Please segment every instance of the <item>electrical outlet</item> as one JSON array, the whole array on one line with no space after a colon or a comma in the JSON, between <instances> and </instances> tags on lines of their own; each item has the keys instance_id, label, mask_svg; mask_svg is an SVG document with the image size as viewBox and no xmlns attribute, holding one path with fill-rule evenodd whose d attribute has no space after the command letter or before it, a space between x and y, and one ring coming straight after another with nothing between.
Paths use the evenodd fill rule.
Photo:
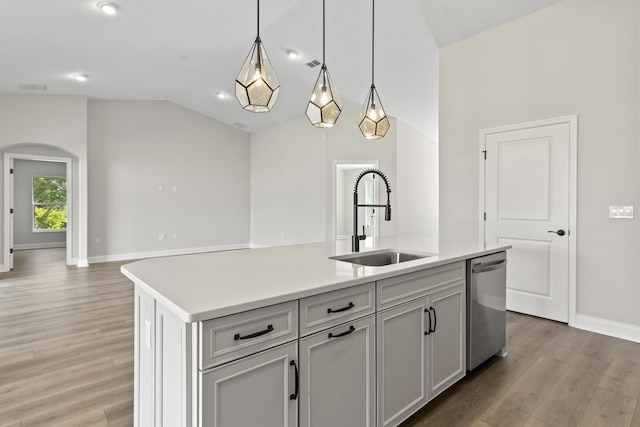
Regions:
<instances>
[{"instance_id":1,"label":"electrical outlet","mask_svg":"<svg viewBox=\"0 0 640 427\"><path fill-rule=\"evenodd\" d=\"M165 240L166 236L164 233L160 233L158 236L158 239L161 240Z\"/></svg>"},{"instance_id":2,"label":"electrical outlet","mask_svg":"<svg viewBox=\"0 0 640 427\"><path fill-rule=\"evenodd\" d=\"M634 219L634 206L609 206L609 218L616 219Z\"/></svg>"},{"instance_id":3,"label":"electrical outlet","mask_svg":"<svg viewBox=\"0 0 640 427\"><path fill-rule=\"evenodd\" d=\"M96 237L95 239L95 243L98 244L102 243L101 242L101 238L100 237Z\"/></svg>"},{"instance_id":4,"label":"electrical outlet","mask_svg":"<svg viewBox=\"0 0 640 427\"><path fill-rule=\"evenodd\" d=\"M172 235L172 239L175 239L173 240L177 239L177 233L174 232Z\"/></svg>"}]
</instances>

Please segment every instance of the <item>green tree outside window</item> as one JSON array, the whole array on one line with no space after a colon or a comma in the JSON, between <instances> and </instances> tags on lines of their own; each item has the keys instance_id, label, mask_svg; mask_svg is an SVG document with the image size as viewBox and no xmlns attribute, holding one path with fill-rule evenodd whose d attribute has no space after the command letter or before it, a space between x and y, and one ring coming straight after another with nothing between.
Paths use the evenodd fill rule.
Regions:
<instances>
[{"instance_id":1,"label":"green tree outside window","mask_svg":"<svg viewBox=\"0 0 640 427\"><path fill-rule=\"evenodd\" d=\"M67 213L66 198L67 190L66 186L67 182L66 178L62 177L53 177L33 176L33 227L34 231L43 230L54 230L58 231L66 229L67 221Z\"/></svg>"}]
</instances>

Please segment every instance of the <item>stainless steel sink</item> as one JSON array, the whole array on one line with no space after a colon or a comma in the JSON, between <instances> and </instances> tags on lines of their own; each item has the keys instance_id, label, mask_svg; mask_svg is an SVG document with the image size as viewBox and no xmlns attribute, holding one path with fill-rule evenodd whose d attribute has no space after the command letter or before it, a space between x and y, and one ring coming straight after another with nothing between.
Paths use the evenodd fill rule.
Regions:
<instances>
[{"instance_id":1,"label":"stainless steel sink","mask_svg":"<svg viewBox=\"0 0 640 427\"><path fill-rule=\"evenodd\" d=\"M329 257L331 259L366 266L383 266L421 259L431 256L431 254L418 253L414 252L408 252L391 249L386 249L378 251L361 253L354 253L345 255Z\"/></svg>"}]
</instances>

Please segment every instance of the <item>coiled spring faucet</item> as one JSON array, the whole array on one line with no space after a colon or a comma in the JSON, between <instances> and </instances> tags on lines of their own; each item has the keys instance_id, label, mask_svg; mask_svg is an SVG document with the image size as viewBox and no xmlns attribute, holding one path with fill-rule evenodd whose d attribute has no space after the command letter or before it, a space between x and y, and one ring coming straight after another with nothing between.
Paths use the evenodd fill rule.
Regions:
<instances>
[{"instance_id":1,"label":"coiled spring faucet","mask_svg":"<svg viewBox=\"0 0 640 427\"><path fill-rule=\"evenodd\" d=\"M379 170L371 168L372 169L367 169L361 172L358 176L355 183L353 197L353 226L352 247L352 252L359 252L360 240L365 240L367 236L365 235L363 226L363 234L358 236L358 207L385 207L385 221L390 221L391 219L390 195L391 191L388 180L385 174ZM387 195L387 201L386 205L376 204L358 204L358 186L361 179L369 173L376 174L380 176L385 183Z\"/></svg>"}]
</instances>

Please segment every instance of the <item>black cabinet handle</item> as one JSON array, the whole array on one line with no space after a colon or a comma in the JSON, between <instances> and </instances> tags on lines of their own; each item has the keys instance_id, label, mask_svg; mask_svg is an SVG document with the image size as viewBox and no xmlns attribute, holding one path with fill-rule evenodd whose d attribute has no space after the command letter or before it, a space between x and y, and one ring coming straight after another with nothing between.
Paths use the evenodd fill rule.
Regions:
<instances>
[{"instance_id":1,"label":"black cabinet handle","mask_svg":"<svg viewBox=\"0 0 640 427\"><path fill-rule=\"evenodd\" d=\"M266 334L274 330L274 329L273 325L269 324L265 330L253 333L248 335L242 336L239 334L235 334L234 336L234 340L241 340L255 338Z\"/></svg>"},{"instance_id":2,"label":"black cabinet handle","mask_svg":"<svg viewBox=\"0 0 640 427\"><path fill-rule=\"evenodd\" d=\"M295 392L296 393L290 394L290 400L296 400L298 396L299 390L299 372L296 364L294 360L291 360L289 364L294 367L295 373Z\"/></svg>"},{"instance_id":3,"label":"black cabinet handle","mask_svg":"<svg viewBox=\"0 0 640 427\"><path fill-rule=\"evenodd\" d=\"M338 309L336 309L328 308L327 311L328 314L332 313L336 313L346 311L355 307L354 303L353 302L349 302L349 304L345 307Z\"/></svg>"},{"instance_id":4,"label":"black cabinet handle","mask_svg":"<svg viewBox=\"0 0 640 427\"><path fill-rule=\"evenodd\" d=\"M431 329L431 317L429 309L425 308L424 311L428 319L428 324L426 329L424 333L424 335L428 335L432 332Z\"/></svg>"},{"instance_id":5,"label":"black cabinet handle","mask_svg":"<svg viewBox=\"0 0 640 427\"><path fill-rule=\"evenodd\" d=\"M338 334L329 333L328 336L330 338L337 338L345 336L355 331L355 328L352 324L348 330L342 333Z\"/></svg>"},{"instance_id":6,"label":"black cabinet handle","mask_svg":"<svg viewBox=\"0 0 640 427\"><path fill-rule=\"evenodd\" d=\"M432 307L430 307L429 310L433 312L433 319L434 317L433 327L430 332L434 332L436 331L437 323L437 318L435 309Z\"/></svg>"}]
</instances>

